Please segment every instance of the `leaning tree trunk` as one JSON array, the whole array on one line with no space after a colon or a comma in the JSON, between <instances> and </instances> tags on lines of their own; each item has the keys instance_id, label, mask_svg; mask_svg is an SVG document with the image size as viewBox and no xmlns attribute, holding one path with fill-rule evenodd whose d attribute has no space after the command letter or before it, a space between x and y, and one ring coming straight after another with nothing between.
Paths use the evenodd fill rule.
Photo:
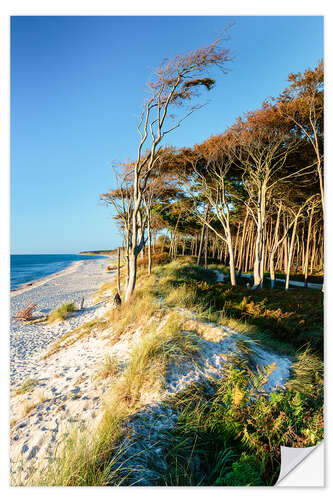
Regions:
<instances>
[{"instance_id":1,"label":"leaning tree trunk","mask_svg":"<svg viewBox=\"0 0 333 500\"><path fill-rule=\"evenodd\" d=\"M242 234L239 252L238 253L238 272L240 276L243 268L243 256L244 244L247 228L248 211L247 209L246 215L243 226Z\"/></svg>"},{"instance_id":2,"label":"leaning tree trunk","mask_svg":"<svg viewBox=\"0 0 333 500\"><path fill-rule=\"evenodd\" d=\"M144 230L142 218L142 215L139 211L139 204L133 212L132 217L132 225L131 244L129 250L129 274L128 283L126 289L125 298L125 302L127 302L131 296L134 291L136 283L137 273L137 259L139 254L143 247L144 243ZM141 228L139 233L139 227Z\"/></svg>"}]
</instances>

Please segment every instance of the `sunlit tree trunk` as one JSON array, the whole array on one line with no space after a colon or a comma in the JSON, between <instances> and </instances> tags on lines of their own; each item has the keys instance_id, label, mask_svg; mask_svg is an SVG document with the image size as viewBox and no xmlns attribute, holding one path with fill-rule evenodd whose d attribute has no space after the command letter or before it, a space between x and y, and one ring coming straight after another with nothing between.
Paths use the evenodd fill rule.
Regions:
<instances>
[{"instance_id":1,"label":"sunlit tree trunk","mask_svg":"<svg viewBox=\"0 0 333 500\"><path fill-rule=\"evenodd\" d=\"M306 249L305 255L304 270L304 286L308 288L308 276L309 256L310 241L312 229L312 224L315 204L313 202L310 214L308 232L307 236Z\"/></svg>"},{"instance_id":2,"label":"sunlit tree trunk","mask_svg":"<svg viewBox=\"0 0 333 500\"><path fill-rule=\"evenodd\" d=\"M288 290L289 288L290 274L292 262L293 261L294 249L295 238L297 225L297 221L298 219L296 217L294 224L290 241L289 250L287 270L286 277L285 285L285 289Z\"/></svg>"},{"instance_id":3,"label":"sunlit tree trunk","mask_svg":"<svg viewBox=\"0 0 333 500\"><path fill-rule=\"evenodd\" d=\"M206 228L206 224L210 207L210 203L208 201L206 208L204 218L202 225L202 228L200 242L198 253L197 261L197 265L199 266L203 249L204 239L205 241Z\"/></svg>"}]
</instances>

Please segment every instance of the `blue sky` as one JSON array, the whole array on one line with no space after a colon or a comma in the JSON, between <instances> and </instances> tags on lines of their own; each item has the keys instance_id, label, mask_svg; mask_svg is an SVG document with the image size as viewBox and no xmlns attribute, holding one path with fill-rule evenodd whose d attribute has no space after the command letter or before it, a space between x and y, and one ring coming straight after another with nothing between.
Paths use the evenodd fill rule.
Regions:
<instances>
[{"instance_id":1,"label":"blue sky","mask_svg":"<svg viewBox=\"0 0 333 500\"><path fill-rule=\"evenodd\" d=\"M276 95L285 88L288 73L301 71L316 64L323 55L323 17L247 17L33 17L12 17L11 26L11 253L74 253L82 250L115 248L121 240L112 219L112 210L98 204L98 195L114 185L110 163L135 157L137 142L136 123L144 97L146 83L163 58L206 45L230 22L236 22L230 31L229 46L236 58L228 64L230 71L227 75L213 71L217 86L208 96L209 104L194 114L166 140L174 146L192 145L222 131L244 112L258 108L266 97Z\"/></svg>"}]
</instances>

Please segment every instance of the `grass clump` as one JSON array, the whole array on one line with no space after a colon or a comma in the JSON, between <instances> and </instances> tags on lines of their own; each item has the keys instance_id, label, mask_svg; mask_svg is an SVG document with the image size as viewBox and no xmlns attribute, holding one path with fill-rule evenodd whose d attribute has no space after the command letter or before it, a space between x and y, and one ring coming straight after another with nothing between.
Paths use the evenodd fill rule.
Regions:
<instances>
[{"instance_id":1,"label":"grass clump","mask_svg":"<svg viewBox=\"0 0 333 500\"><path fill-rule=\"evenodd\" d=\"M56 309L50 312L48 316L48 322L51 323L57 321L62 321L66 319L68 315L76 310L75 305L74 303L66 303L68 304L63 304Z\"/></svg>"},{"instance_id":2,"label":"grass clump","mask_svg":"<svg viewBox=\"0 0 333 500\"><path fill-rule=\"evenodd\" d=\"M123 457L123 449L115 450L114 446L116 433L114 428L110 427L107 432L105 431L97 435L91 436L91 433L78 428L74 428L61 445L56 459L50 463L48 467L42 471L36 471L30 475L29 480L24 480L21 476L20 472L12 473L12 477L11 486L18 486L22 485L29 486L120 486L128 474L128 470L126 466L126 461Z\"/></svg>"},{"instance_id":3,"label":"grass clump","mask_svg":"<svg viewBox=\"0 0 333 500\"><path fill-rule=\"evenodd\" d=\"M35 397L33 401L28 400L24 403L22 411L21 418L23 418L26 416L34 409L49 399L49 398L48 394L43 391L40 391Z\"/></svg>"},{"instance_id":4,"label":"grass clump","mask_svg":"<svg viewBox=\"0 0 333 500\"><path fill-rule=\"evenodd\" d=\"M130 361L125 374L124 386L124 391L128 396L129 399L139 401L143 395L152 390L159 391L164 388L166 371L170 363L180 364L187 358L191 358L199 352L200 338L192 332L188 332L184 331L180 315L176 313L170 313L166 319L162 327L157 329L156 324L150 325L141 342L133 349Z\"/></svg>"},{"instance_id":5,"label":"grass clump","mask_svg":"<svg viewBox=\"0 0 333 500\"><path fill-rule=\"evenodd\" d=\"M106 378L114 376L118 374L120 369L119 361L116 357L111 355L106 355L98 371L97 372L97 378L102 379L106 379Z\"/></svg>"},{"instance_id":6,"label":"grass clump","mask_svg":"<svg viewBox=\"0 0 333 500\"><path fill-rule=\"evenodd\" d=\"M30 392L39 384L39 380L34 378L28 378L28 379L24 381L20 387L16 389L15 393L19 395L19 394L23 394L29 392Z\"/></svg>"},{"instance_id":7,"label":"grass clump","mask_svg":"<svg viewBox=\"0 0 333 500\"><path fill-rule=\"evenodd\" d=\"M109 328L111 332L110 340L111 344L116 343L123 334L128 331L135 331L140 325L148 323L150 319L160 308L152 292L152 286L154 282L153 277L143 282L140 287L136 289L129 301L125 303L123 302L120 307L111 309L105 317L106 321L104 327L105 329Z\"/></svg>"}]
</instances>

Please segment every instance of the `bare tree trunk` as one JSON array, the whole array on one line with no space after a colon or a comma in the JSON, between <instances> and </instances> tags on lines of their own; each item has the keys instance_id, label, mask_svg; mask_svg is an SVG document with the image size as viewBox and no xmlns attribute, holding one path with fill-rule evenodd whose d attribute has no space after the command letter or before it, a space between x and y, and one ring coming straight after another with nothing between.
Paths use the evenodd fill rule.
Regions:
<instances>
[{"instance_id":1,"label":"bare tree trunk","mask_svg":"<svg viewBox=\"0 0 333 500\"><path fill-rule=\"evenodd\" d=\"M148 242L148 275L151 275L152 268L152 264L151 245L151 235L150 216L150 211L147 215L147 224Z\"/></svg>"},{"instance_id":2,"label":"bare tree trunk","mask_svg":"<svg viewBox=\"0 0 333 500\"><path fill-rule=\"evenodd\" d=\"M118 247L118 251L117 268L117 289L119 296L120 294L120 247Z\"/></svg>"},{"instance_id":3,"label":"bare tree trunk","mask_svg":"<svg viewBox=\"0 0 333 500\"><path fill-rule=\"evenodd\" d=\"M125 302L129 299L133 292L135 288L137 271L137 256L136 252L132 252L130 255L129 262L129 277L125 298Z\"/></svg>"},{"instance_id":4,"label":"bare tree trunk","mask_svg":"<svg viewBox=\"0 0 333 500\"><path fill-rule=\"evenodd\" d=\"M208 249L208 237L209 231L208 233L208 228L206 228L205 242L204 253L204 268L207 269L207 265Z\"/></svg>"},{"instance_id":5,"label":"bare tree trunk","mask_svg":"<svg viewBox=\"0 0 333 500\"><path fill-rule=\"evenodd\" d=\"M297 217L295 220L293 229L290 243L289 248L288 262L287 269L285 287L286 290L290 289L289 288L290 273L292 261L293 260L294 246L296 232L297 224Z\"/></svg>"},{"instance_id":6,"label":"bare tree trunk","mask_svg":"<svg viewBox=\"0 0 333 500\"><path fill-rule=\"evenodd\" d=\"M264 227L265 219L266 197L266 188L264 184L259 190L257 214L258 215L257 226L257 235L255 247L255 258L253 276L254 274L254 286L261 286L261 288L263 284L264 270L264 246L265 240Z\"/></svg>"},{"instance_id":7,"label":"bare tree trunk","mask_svg":"<svg viewBox=\"0 0 333 500\"><path fill-rule=\"evenodd\" d=\"M238 255L238 271L240 275L243 267L243 251L245 238L247 230L247 223L248 215L248 211L247 209L246 215L243 226L242 234L239 252Z\"/></svg>"},{"instance_id":8,"label":"bare tree trunk","mask_svg":"<svg viewBox=\"0 0 333 500\"><path fill-rule=\"evenodd\" d=\"M288 244L287 239L285 239L284 244L284 270L285 274L287 272L288 260ZM284 218L284 229L286 229L288 225L286 222L285 216Z\"/></svg>"},{"instance_id":9,"label":"bare tree trunk","mask_svg":"<svg viewBox=\"0 0 333 500\"><path fill-rule=\"evenodd\" d=\"M235 263L234 265L234 252L232 242L231 234L230 231L227 237L227 241L229 256L229 263L230 275L231 285L236 287Z\"/></svg>"},{"instance_id":10,"label":"bare tree trunk","mask_svg":"<svg viewBox=\"0 0 333 500\"><path fill-rule=\"evenodd\" d=\"M280 216L282 208L282 204L280 203L278 211L277 218L275 226L273 241L271 249L269 265L270 269L270 271L271 288L275 288L275 269L274 260L276 251L278 248L278 238L280 222Z\"/></svg>"},{"instance_id":11,"label":"bare tree trunk","mask_svg":"<svg viewBox=\"0 0 333 500\"><path fill-rule=\"evenodd\" d=\"M307 239L305 256L304 269L304 286L308 288L308 275L309 255L310 241L312 228L312 224L315 204L313 202L310 214L308 232Z\"/></svg>"},{"instance_id":12,"label":"bare tree trunk","mask_svg":"<svg viewBox=\"0 0 333 500\"><path fill-rule=\"evenodd\" d=\"M141 211L140 213L139 209L139 205L137 205L136 209L133 210L132 221L132 238L130 247L129 258L129 277L125 295L125 302L127 302L131 296L134 291L136 283L137 271L137 259L139 254L143 247L144 243L144 230Z\"/></svg>"},{"instance_id":13,"label":"bare tree trunk","mask_svg":"<svg viewBox=\"0 0 333 500\"><path fill-rule=\"evenodd\" d=\"M238 249L239 234L240 230L241 222L239 222L238 225L236 236L235 244L234 249L234 261L238 260L237 259L237 254L239 254Z\"/></svg>"},{"instance_id":14,"label":"bare tree trunk","mask_svg":"<svg viewBox=\"0 0 333 500\"><path fill-rule=\"evenodd\" d=\"M310 271L311 275L313 272L313 268L314 260L316 245L317 229L314 230L314 231L312 247L312 253L311 258Z\"/></svg>"},{"instance_id":15,"label":"bare tree trunk","mask_svg":"<svg viewBox=\"0 0 333 500\"><path fill-rule=\"evenodd\" d=\"M197 264L199 267L201 258L203 247L203 243L205 238L206 228L206 223L210 207L210 203L208 201L206 208L205 214L204 217L204 221L202 227L201 236L198 254L197 260Z\"/></svg>"},{"instance_id":16,"label":"bare tree trunk","mask_svg":"<svg viewBox=\"0 0 333 500\"><path fill-rule=\"evenodd\" d=\"M296 234L297 247L296 254L296 260L295 275L297 275L299 263L300 244L299 240L299 236Z\"/></svg>"},{"instance_id":17,"label":"bare tree trunk","mask_svg":"<svg viewBox=\"0 0 333 500\"><path fill-rule=\"evenodd\" d=\"M126 258L126 287L128 286L130 270L129 272L129 254L130 242L129 231L127 231L126 236L126 240L125 245L126 243Z\"/></svg>"},{"instance_id":18,"label":"bare tree trunk","mask_svg":"<svg viewBox=\"0 0 333 500\"><path fill-rule=\"evenodd\" d=\"M244 272L248 273L249 265L250 255L252 247L253 241L253 233L254 235L253 226L253 221L250 222L249 236L246 249L245 262L244 268Z\"/></svg>"}]
</instances>

